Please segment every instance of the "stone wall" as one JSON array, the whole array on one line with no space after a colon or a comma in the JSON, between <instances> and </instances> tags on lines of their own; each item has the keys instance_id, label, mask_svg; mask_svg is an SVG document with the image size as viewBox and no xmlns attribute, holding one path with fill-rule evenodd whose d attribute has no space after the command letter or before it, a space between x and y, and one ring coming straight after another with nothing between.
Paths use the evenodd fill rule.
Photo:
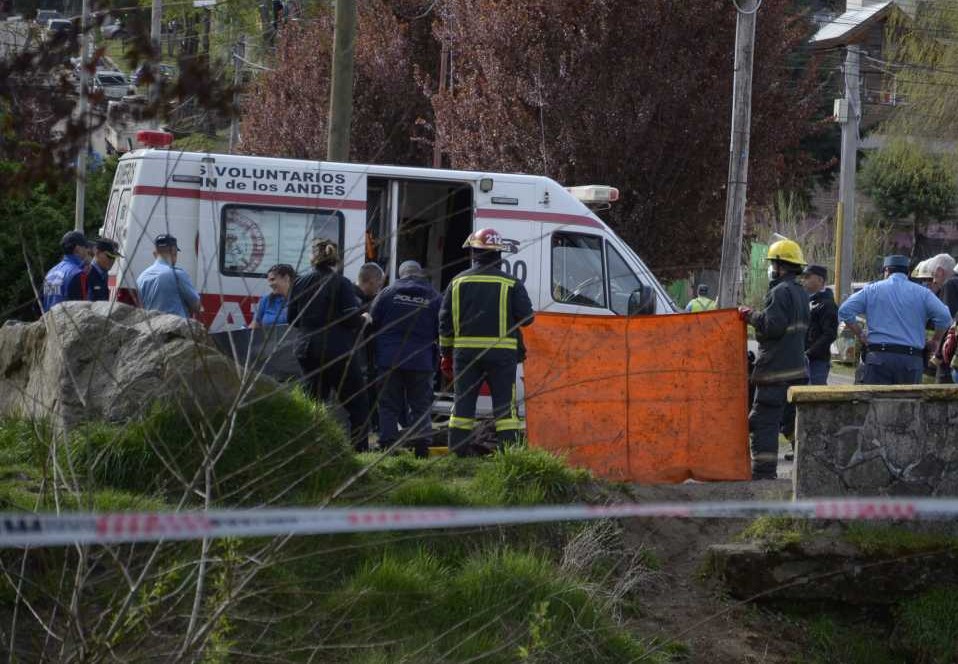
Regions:
<instances>
[{"instance_id":1,"label":"stone wall","mask_svg":"<svg viewBox=\"0 0 958 664\"><path fill-rule=\"evenodd\" d=\"M795 498L846 496L912 495L921 496L958 496L958 387L933 385L911 386L854 386L798 387L790 389L789 397L796 405L796 453L793 477Z\"/></svg>"}]
</instances>

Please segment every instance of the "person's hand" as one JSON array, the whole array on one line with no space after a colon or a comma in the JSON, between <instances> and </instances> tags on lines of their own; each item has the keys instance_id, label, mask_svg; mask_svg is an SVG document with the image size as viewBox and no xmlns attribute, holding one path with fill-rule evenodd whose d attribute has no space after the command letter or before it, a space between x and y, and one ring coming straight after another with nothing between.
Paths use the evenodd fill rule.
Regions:
<instances>
[{"instance_id":1,"label":"person's hand","mask_svg":"<svg viewBox=\"0 0 958 664\"><path fill-rule=\"evenodd\" d=\"M440 365L440 369L443 376L450 381L453 379L453 360L452 356L448 354L444 354L441 358Z\"/></svg>"},{"instance_id":2,"label":"person's hand","mask_svg":"<svg viewBox=\"0 0 958 664\"><path fill-rule=\"evenodd\" d=\"M739 306L738 311L739 317L742 321L749 322L752 311L752 308L744 306Z\"/></svg>"}]
</instances>

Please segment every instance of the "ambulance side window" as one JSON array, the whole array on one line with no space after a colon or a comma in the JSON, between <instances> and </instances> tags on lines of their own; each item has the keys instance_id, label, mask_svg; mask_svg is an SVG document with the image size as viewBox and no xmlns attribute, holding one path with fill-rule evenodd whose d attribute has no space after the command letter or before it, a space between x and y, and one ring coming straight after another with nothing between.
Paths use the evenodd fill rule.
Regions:
<instances>
[{"instance_id":1,"label":"ambulance side window","mask_svg":"<svg viewBox=\"0 0 958 664\"><path fill-rule=\"evenodd\" d=\"M641 282L618 252L611 244L607 243L607 267L609 276L610 308L618 315L628 315L629 298L634 291L639 288Z\"/></svg>"},{"instance_id":2,"label":"ambulance side window","mask_svg":"<svg viewBox=\"0 0 958 664\"><path fill-rule=\"evenodd\" d=\"M606 304L605 277L603 266L602 241L600 237L576 233L557 232L552 234L552 297L557 302L575 305L605 308Z\"/></svg>"},{"instance_id":3,"label":"ambulance side window","mask_svg":"<svg viewBox=\"0 0 958 664\"><path fill-rule=\"evenodd\" d=\"M223 208L220 232L220 270L222 274L233 276L264 277L270 266L281 263L292 265L298 274L310 269L309 262L312 240L325 237L336 242L342 256L343 246L344 218L340 212L329 210L310 210L228 205Z\"/></svg>"}]
</instances>

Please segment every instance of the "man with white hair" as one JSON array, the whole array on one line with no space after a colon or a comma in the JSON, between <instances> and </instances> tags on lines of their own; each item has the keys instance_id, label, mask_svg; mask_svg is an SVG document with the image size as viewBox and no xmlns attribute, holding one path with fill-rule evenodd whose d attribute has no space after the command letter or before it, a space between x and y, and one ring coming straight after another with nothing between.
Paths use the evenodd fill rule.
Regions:
<instances>
[{"instance_id":1,"label":"man with white hair","mask_svg":"<svg viewBox=\"0 0 958 664\"><path fill-rule=\"evenodd\" d=\"M955 272L956 261L950 254L942 253L927 260L926 271L931 275L932 283L936 288L939 297L948 309L953 321L958 311L958 276ZM939 345L934 356L936 361L936 381L940 384L953 384L951 368L943 360L943 342Z\"/></svg>"}]
</instances>

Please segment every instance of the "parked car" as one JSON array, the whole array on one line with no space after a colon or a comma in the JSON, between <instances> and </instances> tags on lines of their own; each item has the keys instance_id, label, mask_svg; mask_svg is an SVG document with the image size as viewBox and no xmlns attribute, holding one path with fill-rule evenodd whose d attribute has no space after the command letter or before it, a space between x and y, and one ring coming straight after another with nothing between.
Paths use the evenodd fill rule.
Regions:
<instances>
[{"instance_id":1,"label":"parked car","mask_svg":"<svg viewBox=\"0 0 958 664\"><path fill-rule=\"evenodd\" d=\"M44 31L44 39L49 41L60 35L69 36L75 29L75 24L69 19L59 18L55 18L47 21Z\"/></svg>"},{"instance_id":2,"label":"parked car","mask_svg":"<svg viewBox=\"0 0 958 664\"><path fill-rule=\"evenodd\" d=\"M126 37L127 33L123 25L120 21L114 21L112 24L101 26L100 31L101 35L106 39L121 39Z\"/></svg>"},{"instance_id":3,"label":"parked car","mask_svg":"<svg viewBox=\"0 0 958 664\"><path fill-rule=\"evenodd\" d=\"M137 86L146 84L146 73L149 70L154 78L158 78L161 82L166 83L176 78L177 74L177 67L167 64L151 64L143 63L135 70L131 76L131 81L132 85Z\"/></svg>"},{"instance_id":4,"label":"parked car","mask_svg":"<svg viewBox=\"0 0 958 664\"><path fill-rule=\"evenodd\" d=\"M53 19L60 19L64 17L56 10L44 9L38 9L35 20L36 24L46 28L49 21Z\"/></svg>"},{"instance_id":5,"label":"parked car","mask_svg":"<svg viewBox=\"0 0 958 664\"><path fill-rule=\"evenodd\" d=\"M119 100L129 93L130 83L124 73L119 71L101 70L96 72L93 78L92 88L94 92L102 92L103 96L108 100Z\"/></svg>"}]
</instances>

